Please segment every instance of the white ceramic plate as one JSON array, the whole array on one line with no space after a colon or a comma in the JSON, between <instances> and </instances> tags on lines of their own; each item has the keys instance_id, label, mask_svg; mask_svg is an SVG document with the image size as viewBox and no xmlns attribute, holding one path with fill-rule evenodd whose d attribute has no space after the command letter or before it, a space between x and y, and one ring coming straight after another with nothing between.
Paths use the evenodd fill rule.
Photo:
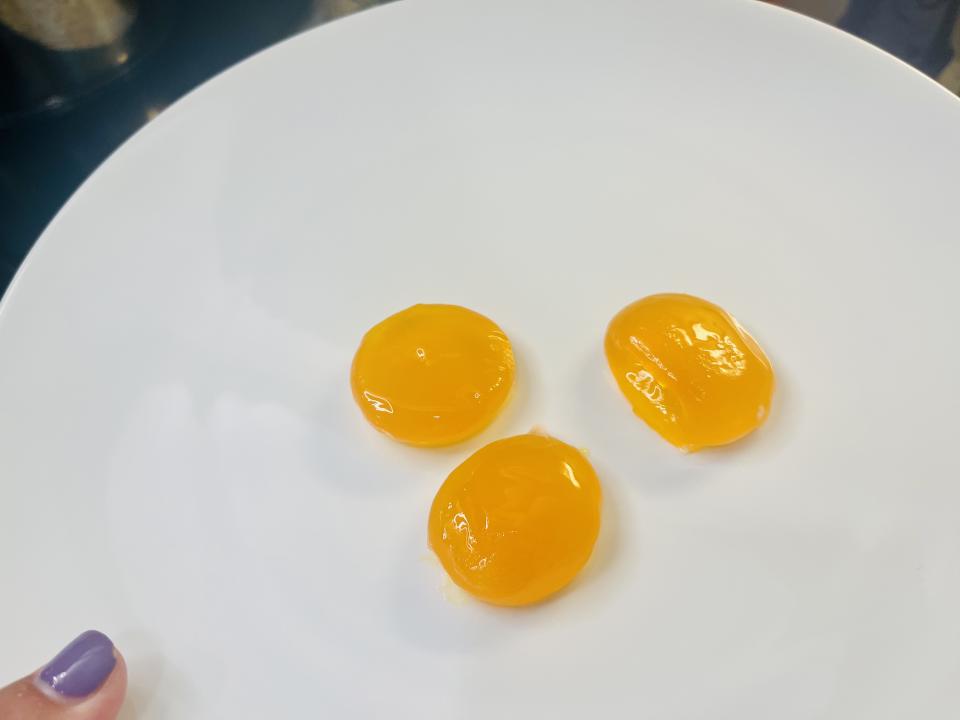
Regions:
<instances>
[{"instance_id":1,"label":"white ceramic plate","mask_svg":"<svg viewBox=\"0 0 960 720\"><path fill-rule=\"evenodd\" d=\"M130 661L130 718L637 717L677 720L949 719L960 717L960 487L958 358L960 103L910 68L834 30L781 10L749 1L408 0L299 36L222 75L164 113L99 169L46 231L0 308L0 566L3 576L0 677L12 680L87 626L111 633ZM480 445L535 425L588 450L606 486L605 521L597 552L579 581L556 601L523 612L491 609L454 594L425 546L425 514L446 473ZM635 419L610 378L600 348L606 322L626 302L655 291L691 291L733 311L767 349L780 376L774 414L760 433L728 450L684 456ZM495 318L516 342L520 390L492 429L457 448L433 452L399 447L368 427L349 397L348 365L363 331L386 315L418 301L461 303Z\"/></svg>"}]
</instances>

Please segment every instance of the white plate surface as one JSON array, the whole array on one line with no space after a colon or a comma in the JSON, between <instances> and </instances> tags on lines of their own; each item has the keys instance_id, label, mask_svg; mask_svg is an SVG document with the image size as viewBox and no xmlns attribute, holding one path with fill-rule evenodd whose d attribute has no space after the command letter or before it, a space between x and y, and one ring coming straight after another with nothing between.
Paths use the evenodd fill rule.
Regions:
<instances>
[{"instance_id":1,"label":"white plate surface","mask_svg":"<svg viewBox=\"0 0 960 720\"><path fill-rule=\"evenodd\" d=\"M297 37L225 73L167 111L103 164L49 227L0 308L0 678L12 680L87 626L108 631L127 655L133 679L127 718L641 717L676 720L949 719L960 717L960 482L958 375L960 103L907 66L830 28L773 7L743 0L482 0L406 0ZM606 486L605 523L596 555L574 587L551 603L526 611L493 610L453 593L425 547L426 512L444 475L479 445L535 425L588 450ZM731 310L767 349L780 376L774 414L761 432L732 449L686 456L672 449L632 416L603 362L601 340L607 320L626 302L656 291L691 291ZM349 397L348 366L363 331L385 315L418 301L460 303L492 316L516 341L520 390L494 427L460 447L435 452L398 447L366 425Z\"/></svg>"}]
</instances>

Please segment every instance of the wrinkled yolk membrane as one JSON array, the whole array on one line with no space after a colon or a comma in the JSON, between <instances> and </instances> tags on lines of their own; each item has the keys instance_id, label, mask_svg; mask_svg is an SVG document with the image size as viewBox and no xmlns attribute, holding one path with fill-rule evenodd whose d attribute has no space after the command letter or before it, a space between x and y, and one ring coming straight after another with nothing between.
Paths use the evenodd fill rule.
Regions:
<instances>
[{"instance_id":1,"label":"wrinkled yolk membrane","mask_svg":"<svg viewBox=\"0 0 960 720\"><path fill-rule=\"evenodd\" d=\"M530 433L497 441L480 449L450 474L434 498L428 524L428 541L448 574L456 584L483 601L503 606L520 606L539 602L569 584L589 559L600 529L601 489L596 473L580 451L552 437Z\"/></svg>"},{"instance_id":2,"label":"wrinkled yolk membrane","mask_svg":"<svg viewBox=\"0 0 960 720\"><path fill-rule=\"evenodd\" d=\"M768 415L775 383L770 362L756 341L723 309L703 299L683 294L661 294L643 298L624 308L610 321L605 340L605 351L609 366L621 390L632 406L635 413L670 443L687 451L730 443L748 434L762 424Z\"/></svg>"}]
</instances>

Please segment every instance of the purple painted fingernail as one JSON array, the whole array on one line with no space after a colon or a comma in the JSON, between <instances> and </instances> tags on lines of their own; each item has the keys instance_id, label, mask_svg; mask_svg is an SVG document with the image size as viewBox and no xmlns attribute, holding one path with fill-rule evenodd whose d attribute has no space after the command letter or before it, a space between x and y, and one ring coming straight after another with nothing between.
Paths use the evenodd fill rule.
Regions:
<instances>
[{"instance_id":1,"label":"purple painted fingernail","mask_svg":"<svg viewBox=\"0 0 960 720\"><path fill-rule=\"evenodd\" d=\"M51 690L57 694L66 698L81 698L91 694L101 686L116 665L113 642L105 635L93 629L80 635L60 652L40 673L37 681L45 691Z\"/></svg>"}]
</instances>

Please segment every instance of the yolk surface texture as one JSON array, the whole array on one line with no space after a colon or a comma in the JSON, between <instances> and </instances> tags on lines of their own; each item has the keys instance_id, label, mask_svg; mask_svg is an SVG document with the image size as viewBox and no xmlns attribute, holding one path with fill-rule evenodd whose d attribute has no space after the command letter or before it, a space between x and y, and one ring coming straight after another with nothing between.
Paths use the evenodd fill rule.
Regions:
<instances>
[{"instance_id":1,"label":"yolk surface texture","mask_svg":"<svg viewBox=\"0 0 960 720\"><path fill-rule=\"evenodd\" d=\"M599 531L601 510L601 487L595 471L580 451L552 437L530 433L497 441L480 449L450 474L435 497L428 523L429 543L454 582L481 600L498 605L519 606L539 602L568 584L589 559Z\"/></svg>"},{"instance_id":2,"label":"yolk surface texture","mask_svg":"<svg viewBox=\"0 0 960 720\"><path fill-rule=\"evenodd\" d=\"M774 387L774 375L769 361L756 341L723 309L705 300L684 294L661 294L643 298L624 308L610 321L605 340L605 352L611 370L620 388L638 415L671 444L689 451L730 443L744 436L762 424L768 414Z\"/></svg>"},{"instance_id":3,"label":"yolk surface texture","mask_svg":"<svg viewBox=\"0 0 960 720\"><path fill-rule=\"evenodd\" d=\"M510 342L502 330L488 318L461 306L438 304L418 304L387 318L366 333L353 361L351 383L354 397L370 424L398 441L420 446L436 446L454 443L473 435L491 422L508 397L514 378L514 358Z\"/></svg>"}]
</instances>

